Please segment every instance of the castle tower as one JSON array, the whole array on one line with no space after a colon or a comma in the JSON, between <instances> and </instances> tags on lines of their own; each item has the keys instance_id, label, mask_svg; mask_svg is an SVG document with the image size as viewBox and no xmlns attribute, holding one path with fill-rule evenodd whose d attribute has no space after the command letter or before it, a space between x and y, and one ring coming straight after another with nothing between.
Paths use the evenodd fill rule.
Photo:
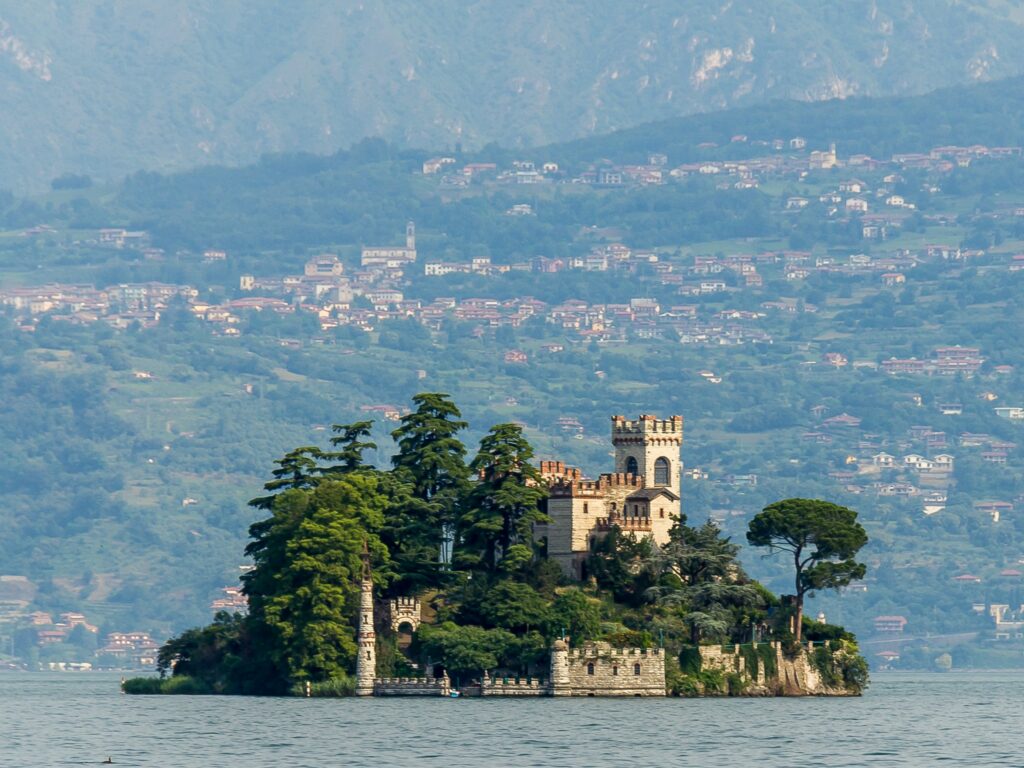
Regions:
<instances>
[{"instance_id":1,"label":"castle tower","mask_svg":"<svg viewBox=\"0 0 1024 768\"><path fill-rule=\"evenodd\" d=\"M683 439L683 417L677 415L667 419L660 419L652 415L642 415L636 420L628 420L623 416L612 416L612 442L615 448L615 472L643 475L646 487L665 487L678 494L680 486L681 468L680 452Z\"/></svg>"},{"instance_id":2,"label":"castle tower","mask_svg":"<svg viewBox=\"0 0 1024 768\"><path fill-rule=\"evenodd\" d=\"M552 647L550 662L550 677L549 682L551 695L558 696L571 695L569 667L569 657L568 643L564 638L555 641Z\"/></svg>"},{"instance_id":3,"label":"castle tower","mask_svg":"<svg viewBox=\"0 0 1024 768\"><path fill-rule=\"evenodd\" d=\"M371 696L374 690L374 680L376 673L373 586L369 552L364 540L362 558L361 593L357 637L358 653L356 665L356 696Z\"/></svg>"},{"instance_id":4,"label":"castle tower","mask_svg":"<svg viewBox=\"0 0 1024 768\"><path fill-rule=\"evenodd\" d=\"M406 231L406 248L413 251L416 249L415 236L415 223L411 220L407 222Z\"/></svg>"}]
</instances>

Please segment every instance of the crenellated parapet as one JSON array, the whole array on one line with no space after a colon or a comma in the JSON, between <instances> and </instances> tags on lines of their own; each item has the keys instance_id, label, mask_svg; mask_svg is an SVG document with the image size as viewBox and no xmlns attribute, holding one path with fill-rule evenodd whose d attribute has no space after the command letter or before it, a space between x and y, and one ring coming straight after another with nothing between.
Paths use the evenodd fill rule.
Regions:
<instances>
[{"instance_id":1,"label":"crenellated parapet","mask_svg":"<svg viewBox=\"0 0 1024 768\"><path fill-rule=\"evenodd\" d=\"M615 446L634 444L659 445L670 445L681 446L683 439L683 417L678 414L667 419L661 419L651 415L641 415L638 419L632 420L620 415L612 416L612 441Z\"/></svg>"},{"instance_id":2,"label":"crenellated parapet","mask_svg":"<svg viewBox=\"0 0 1024 768\"><path fill-rule=\"evenodd\" d=\"M567 651L569 662L600 658L606 661L630 661L645 657L663 657L663 649L658 647L650 648L628 647L614 647L607 643L593 643L579 648L572 648Z\"/></svg>"},{"instance_id":3,"label":"crenellated parapet","mask_svg":"<svg viewBox=\"0 0 1024 768\"><path fill-rule=\"evenodd\" d=\"M582 478L582 472L579 468L568 466L562 461L549 461L545 460L540 462L539 470L541 474L549 483L555 481L570 481L577 480Z\"/></svg>"},{"instance_id":4,"label":"crenellated parapet","mask_svg":"<svg viewBox=\"0 0 1024 768\"><path fill-rule=\"evenodd\" d=\"M451 692L451 684L448 677L445 675L438 678L426 677L422 678L408 677L384 677L375 679L373 685L373 695L378 696L448 696Z\"/></svg>"},{"instance_id":5,"label":"crenellated parapet","mask_svg":"<svg viewBox=\"0 0 1024 768\"><path fill-rule=\"evenodd\" d=\"M536 678L528 679L523 679L496 677L492 677L485 675L481 681L479 696L550 696L550 685Z\"/></svg>"},{"instance_id":6,"label":"crenellated parapet","mask_svg":"<svg viewBox=\"0 0 1024 768\"><path fill-rule=\"evenodd\" d=\"M583 480L579 479L563 480L557 480L549 486L549 496L556 498L563 497L583 497L602 498L615 491L625 491L630 492L645 488L645 482L642 476L626 473L607 473L602 475L596 480Z\"/></svg>"},{"instance_id":7,"label":"crenellated parapet","mask_svg":"<svg viewBox=\"0 0 1024 768\"><path fill-rule=\"evenodd\" d=\"M397 633L401 625L409 624L414 633L421 623L421 603L419 598L415 596L399 596L390 600L388 605L391 630Z\"/></svg>"}]
</instances>

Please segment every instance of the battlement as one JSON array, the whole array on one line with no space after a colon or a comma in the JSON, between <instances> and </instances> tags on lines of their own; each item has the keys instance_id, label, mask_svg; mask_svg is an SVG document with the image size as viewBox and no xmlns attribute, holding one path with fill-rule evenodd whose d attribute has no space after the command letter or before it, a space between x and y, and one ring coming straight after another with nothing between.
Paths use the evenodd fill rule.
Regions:
<instances>
[{"instance_id":1,"label":"battlement","mask_svg":"<svg viewBox=\"0 0 1024 768\"><path fill-rule=\"evenodd\" d=\"M580 469L575 467L569 467L562 461L541 461L539 467L541 475L548 479L566 479L577 480L582 478L582 473Z\"/></svg>"},{"instance_id":2,"label":"battlement","mask_svg":"<svg viewBox=\"0 0 1024 768\"><path fill-rule=\"evenodd\" d=\"M645 487L644 477L626 473L604 473L596 480L585 480L577 479L556 481L549 486L549 496L554 497L603 497L612 489L640 490Z\"/></svg>"},{"instance_id":3,"label":"battlement","mask_svg":"<svg viewBox=\"0 0 1024 768\"><path fill-rule=\"evenodd\" d=\"M421 600L415 596L398 596L390 600L388 605L391 630L397 633L403 624L408 624L413 632L421 625Z\"/></svg>"},{"instance_id":4,"label":"battlement","mask_svg":"<svg viewBox=\"0 0 1024 768\"><path fill-rule=\"evenodd\" d=\"M373 695L378 696L449 696L451 689L450 679L446 675L439 678L426 677L422 678L402 677L376 678L373 682Z\"/></svg>"},{"instance_id":5,"label":"battlement","mask_svg":"<svg viewBox=\"0 0 1024 768\"><path fill-rule=\"evenodd\" d=\"M663 648L613 647L606 643L600 642L578 648L571 648L567 652L570 661L575 660L579 661L589 659L598 658L610 660L624 660L635 661L647 657L661 657Z\"/></svg>"},{"instance_id":6,"label":"battlement","mask_svg":"<svg viewBox=\"0 0 1024 768\"><path fill-rule=\"evenodd\" d=\"M683 417L677 414L668 419L660 419L652 415L640 415L638 419L632 420L620 415L616 415L612 417L612 442L617 445L621 442L642 442L655 438L681 443L683 434Z\"/></svg>"},{"instance_id":7,"label":"battlement","mask_svg":"<svg viewBox=\"0 0 1024 768\"><path fill-rule=\"evenodd\" d=\"M548 684L537 678L524 679L493 677L485 675L480 683L480 696L543 696L550 695L550 688Z\"/></svg>"}]
</instances>

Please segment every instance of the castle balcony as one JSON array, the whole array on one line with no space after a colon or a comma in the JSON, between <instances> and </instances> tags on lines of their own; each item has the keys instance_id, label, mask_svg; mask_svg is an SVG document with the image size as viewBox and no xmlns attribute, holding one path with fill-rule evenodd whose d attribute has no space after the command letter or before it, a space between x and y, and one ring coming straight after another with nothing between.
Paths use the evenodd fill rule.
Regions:
<instances>
[{"instance_id":1,"label":"castle balcony","mask_svg":"<svg viewBox=\"0 0 1024 768\"><path fill-rule=\"evenodd\" d=\"M598 518L596 522L596 530L606 532L616 527L623 531L648 533L652 533L652 519L648 516L626 517L615 515L610 517Z\"/></svg>"}]
</instances>

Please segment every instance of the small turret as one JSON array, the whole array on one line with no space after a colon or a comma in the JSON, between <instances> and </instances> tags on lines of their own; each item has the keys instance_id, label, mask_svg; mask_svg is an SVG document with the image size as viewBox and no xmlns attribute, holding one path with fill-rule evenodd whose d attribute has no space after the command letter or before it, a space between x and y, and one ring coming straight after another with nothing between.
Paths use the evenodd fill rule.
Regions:
<instances>
[{"instance_id":1,"label":"small turret","mask_svg":"<svg viewBox=\"0 0 1024 768\"><path fill-rule=\"evenodd\" d=\"M355 692L357 696L369 696L373 694L376 673L373 586L370 557L366 543L364 539L362 558L361 591L359 621L357 634L358 654L356 664L356 688Z\"/></svg>"},{"instance_id":2,"label":"small turret","mask_svg":"<svg viewBox=\"0 0 1024 768\"><path fill-rule=\"evenodd\" d=\"M569 668L569 646L566 639L560 639L555 641L552 647L550 665L550 689L553 696L572 695Z\"/></svg>"}]
</instances>

